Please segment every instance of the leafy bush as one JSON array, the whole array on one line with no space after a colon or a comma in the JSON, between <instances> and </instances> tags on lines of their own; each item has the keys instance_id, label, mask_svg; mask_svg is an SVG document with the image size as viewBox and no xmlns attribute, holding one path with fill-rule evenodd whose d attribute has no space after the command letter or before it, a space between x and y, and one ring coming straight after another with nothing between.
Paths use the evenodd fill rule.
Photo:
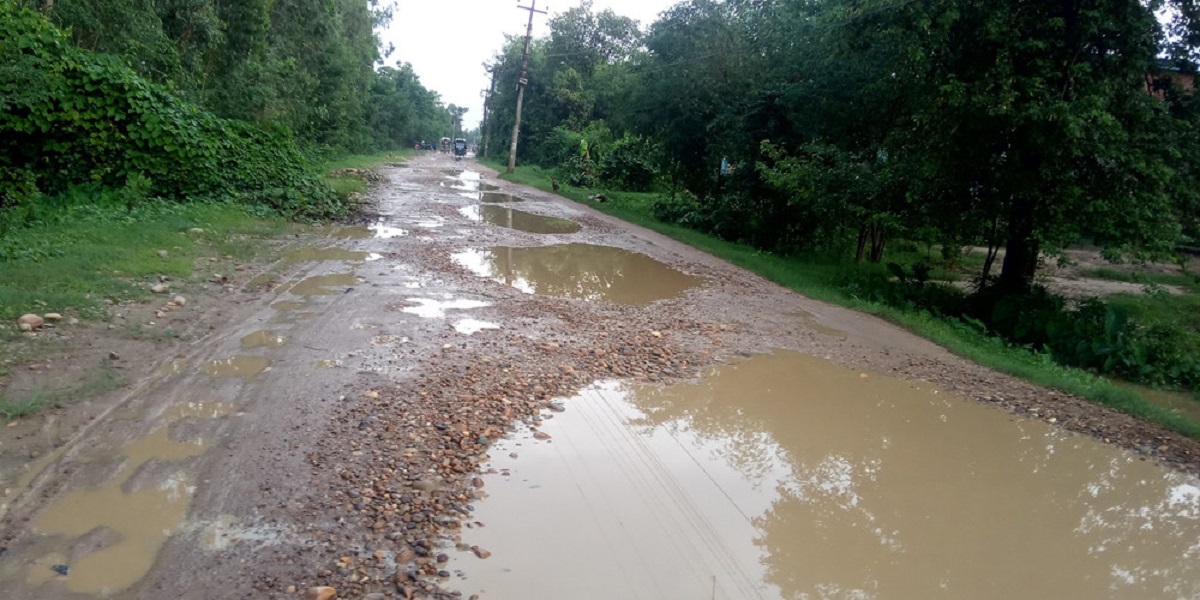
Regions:
<instances>
[{"instance_id":1,"label":"leafy bush","mask_svg":"<svg viewBox=\"0 0 1200 600\"><path fill-rule=\"evenodd\" d=\"M652 188L656 176L655 159L657 148L646 139L640 136L632 136L626 133L624 137L616 141L604 152L599 160L599 176L605 185L626 191L645 192Z\"/></svg>"},{"instance_id":2,"label":"leafy bush","mask_svg":"<svg viewBox=\"0 0 1200 600\"><path fill-rule=\"evenodd\" d=\"M313 217L339 214L344 210L330 189L308 170L289 132L265 130L244 122L222 119L180 100L164 87L147 82L114 57L98 55L73 47L67 35L33 10L16 10L13 0L0 0L0 113L0 209L36 200L39 192L57 195L73 185L89 183L104 187L136 189L135 193L183 200L195 197L263 202L292 216Z\"/></svg>"}]
</instances>

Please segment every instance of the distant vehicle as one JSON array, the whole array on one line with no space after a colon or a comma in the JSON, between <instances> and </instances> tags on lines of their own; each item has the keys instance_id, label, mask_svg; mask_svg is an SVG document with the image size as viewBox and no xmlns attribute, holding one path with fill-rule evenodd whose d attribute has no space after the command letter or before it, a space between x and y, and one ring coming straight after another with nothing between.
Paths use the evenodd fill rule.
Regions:
<instances>
[{"instance_id":1,"label":"distant vehicle","mask_svg":"<svg viewBox=\"0 0 1200 600\"><path fill-rule=\"evenodd\" d=\"M441 140L441 153L450 153L450 147L451 139L447 137L443 137Z\"/></svg>"},{"instance_id":2,"label":"distant vehicle","mask_svg":"<svg viewBox=\"0 0 1200 600\"><path fill-rule=\"evenodd\" d=\"M467 155L468 141L462 138L454 139L454 153L456 160L460 160Z\"/></svg>"}]
</instances>

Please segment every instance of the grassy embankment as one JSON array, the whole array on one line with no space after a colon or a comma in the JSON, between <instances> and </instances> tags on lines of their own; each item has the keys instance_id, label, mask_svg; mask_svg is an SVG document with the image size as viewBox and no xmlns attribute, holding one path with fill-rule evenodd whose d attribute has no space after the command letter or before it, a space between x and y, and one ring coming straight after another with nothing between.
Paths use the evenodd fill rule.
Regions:
<instances>
[{"instance_id":1,"label":"grassy embankment","mask_svg":"<svg viewBox=\"0 0 1200 600\"><path fill-rule=\"evenodd\" d=\"M55 312L84 321L108 320L108 303L150 300L149 285L162 275L180 282L191 282L208 274L194 271L202 258L230 256L238 263L263 258L268 249L267 240L302 227L261 208L236 204L144 201L129 209L118 191L83 197L79 193L46 199L49 205L34 222L10 225L0 239L0 323L0 378L16 366L33 360L50 349L44 340L20 335L13 324L21 314ZM36 390L21 398L0 397L0 417L10 419L31 414L46 406L60 403L62 395ZM321 165L322 173L345 168L370 168L406 155L398 152L350 156ZM329 183L342 193L366 190L366 181L352 176L327 176ZM73 398L106 391L116 383L104 377L84 390L73 390ZM129 335L146 335L132 330Z\"/></svg>"},{"instance_id":2,"label":"grassy embankment","mask_svg":"<svg viewBox=\"0 0 1200 600\"><path fill-rule=\"evenodd\" d=\"M819 255L781 256L763 252L746 245L732 243L679 225L661 222L652 215L654 193L605 192L607 203L589 202L586 197L598 191L562 186L558 194L627 221L656 231L726 260L809 297L878 316L900 325L956 353L977 363L1040 385L1079 396L1156 423L1193 438L1200 438L1200 423L1181 414L1148 402L1136 393L1118 386L1108 379L1083 370L1059 365L1048 355L1013 346L959 322L936 317L924 311L910 310L861 299L849 293L837 283L848 269L874 269L879 265L859 265L849 261ZM1131 297L1124 301L1149 313L1169 315L1180 309L1175 303L1200 304L1200 296L1178 296L1168 308L1149 297ZM518 167L512 175L502 175L503 179L551 191L550 172L534 167ZM484 162L503 174L504 166L494 162Z\"/></svg>"}]
</instances>

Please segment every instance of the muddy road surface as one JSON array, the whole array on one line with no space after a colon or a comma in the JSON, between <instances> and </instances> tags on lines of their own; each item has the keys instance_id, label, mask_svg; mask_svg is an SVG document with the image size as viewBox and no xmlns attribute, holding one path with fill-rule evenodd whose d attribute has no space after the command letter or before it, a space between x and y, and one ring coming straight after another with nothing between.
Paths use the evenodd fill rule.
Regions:
<instances>
[{"instance_id":1,"label":"muddy road surface","mask_svg":"<svg viewBox=\"0 0 1200 600\"><path fill-rule=\"evenodd\" d=\"M205 326L195 342L161 353L128 390L5 430L0 585L12 599L174 599L323 597L317 587L334 588L338 598L681 598L1200 598L1200 446L1093 405L980 368L883 321L801 297L706 254L557 197L497 180L494 173L472 162L425 156L381 170L386 180L372 192L378 213L362 226L331 228L318 240L303 240L263 272L266 290L226 289L191 301Z\"/></svg>"}]
</instances>

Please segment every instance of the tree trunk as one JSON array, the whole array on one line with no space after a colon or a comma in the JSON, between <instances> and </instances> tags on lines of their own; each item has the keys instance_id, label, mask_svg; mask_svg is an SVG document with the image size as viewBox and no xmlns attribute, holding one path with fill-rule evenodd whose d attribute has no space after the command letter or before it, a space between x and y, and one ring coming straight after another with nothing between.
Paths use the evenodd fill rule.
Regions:
<instances>
[{"instance_id":1,"label":"tree trunk","mask_svg":"<svg viewBox=\"0 0 1200 600\"><path fill-rule=\"evenodd\" d=\"M999 240L997 239L998 229L999 217L998 215L993 218L991 231L988 240L988 248L986 257L981 276L984 281L989 277L996 257L999 249Z\"/></svg>"},{"instance_id":2,"label":"tree trunk","mask_svg":"<svg viewBox=\"0 0 1200 600\"><path fill-rule=\"evenodd\" d=\"M864 224L860 226L857 242L857 245L855 259L856 262L861 262L868 237L868 226Z\"/></svg>"},{"instance_id":3,"label":"tree trunk","mask_svg":"<svg viewBox=\"0 0 1200 600\"><path fill-rule=\"evenodd\" d=\"M882 227L875 226L873 228L869 261L872 263L879 263L882 259L887 239L887 236Z\"/></svg>"},{"instance_id":4,"label":"tree trunk","mask_svg":"<svg viewBox=\"0 0 1200 600\"><path fill-rule=\"evenodd\" d=\"M1015 198L1010 213L1006 253L998 282L1000 289L1006 293L1018 293L1026 291L1030 288L1038 265L1039 245L1034 236L1033 202L1026 198Z\"/></svg>"}]
</instances>

